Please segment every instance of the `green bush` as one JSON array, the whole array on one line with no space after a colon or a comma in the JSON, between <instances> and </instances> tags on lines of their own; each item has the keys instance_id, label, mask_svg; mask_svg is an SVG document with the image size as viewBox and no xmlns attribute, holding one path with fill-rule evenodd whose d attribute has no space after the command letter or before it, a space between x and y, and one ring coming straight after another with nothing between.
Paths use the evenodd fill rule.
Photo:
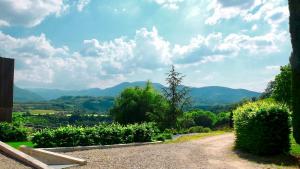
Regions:
<instances>
[{"instance_id":1,"label":"green bush","mask_svg":"<svg viewBox=\"0 0 300 169\"><path fill-rule=\"evenodd\" d=\"M248 103L236 109L233 116L234 120L234 127L236 135L236 148L252 153L260 155L270 155L277 154L289 151L290 146L289 137L290 132L289 113L288 109L284 106L276 103L272 101L261 100L256 102Z\"/></svg>"},{"instance_id":2,"label":"green bush","mask_svg":"<svg viewBox=\"0 0 300 169\"><path fill-rule=\"evenodd\" d=\"M45 129L34 134L32 141L38 147L66 147L75 146L102 145L107 145L124 143L141 142L148 142L152 141L154 137L159 131L154 123L145 123L141 124L134 124L125 126L118 124L102 124L92 127L76 127L72 126L62 127L52 130L53 129Z\"/></svg>"},{"instance_id":3,"label":"green bush","mask_svg":"<svg viewBox=\"0 0 300 169\"><path fill-rule=\"evenodd\" d=\"M4 122L5 123L0 123L0 141L8 142L11 141L26 141L27 139L28 133L28 129L19 124L8 123Z\"/></svg>"},{"instance_id":4,"label":"green bush","mask_svg":"<svg viewBox=\"0 0 300 169\"><path fill-rule=\"evenodd\" d=\"M200 126L212 128L214 125L217 119L216 115L214 113L207 111L199 110L195 110L193 111L185 112L182 117L178 118L177 123L178 123L178 127L182 129L189 128L193 126Z\"/></svg>"},{"instance_id":5,"label":"green bush","mask_svg":"<svg viewBox=\"0 0 300 169\"><path fill-rule=\"evenodd\" d=\"M154 140L160 141L164 141L167 140L172 139L172 136L174 136L170 133L161 133L157 135L154 137Z\"/></svg>"},{"instance_id":6,"label":"green bush","mask_svg":"<svg viewBox=\"0 0 300 169\"><path fill-rule=\"evenodd\" d=\"M207 133L211 131L211 129L206 127L198 126L193 126L195 127L191 127L187 130L188 132L189 133Z\"/></svg>"},{"instance_id":7,"label":"green bush","mask_svg":"<svg viewBox=\"0 0 300 169\"><path fill-rule=\"evenodd\" d=\"M230 112L220 112L222 113L217 114L217 118L216 122L214 126L215 128L219 128L230 127Z\"/></svg>"}]
</instances>

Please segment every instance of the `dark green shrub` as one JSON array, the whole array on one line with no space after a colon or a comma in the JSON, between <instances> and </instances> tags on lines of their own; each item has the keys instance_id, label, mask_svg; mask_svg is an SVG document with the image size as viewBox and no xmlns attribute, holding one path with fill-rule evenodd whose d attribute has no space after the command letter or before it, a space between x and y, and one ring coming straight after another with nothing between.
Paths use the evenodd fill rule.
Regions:
<instances>
[{"instance_id":1,"label":"dark green shrub","mask_svg":"<svg viewBox=\"0 0 300 169\"><path fill-rule=\"evenodd\" d=\"M118 124L110 124L112 125L105 126L101 126L97 127L98 131L98 133L101 139L100 140L100 144L104 145L108 145L115 144L123 143L123 129L124 127Z\"/></svg>"},{"instance_id":2,"label":"dark green shrub","mask_svg":"<svg viewBox=\"0 0 300 169\"><path fill-rule=\"evenodd\" d=\"M206 127L199 126L196 126L192 127L187 130L189 134L190 133L207 133L211 131L211 129Z\"/></svg>"},{"instance_id":3,"label":"dark green shrub","mask_svg":"<svg viewBox=\"0 0 300 169\"><path fill-rule=\"evenodd\" d=\"M184 129L189 128L193 126L196 126L195 122L193 118L193 116L188 115L184 114L186 115L182 115L184 116L177 119L177 124L178 128Z\"/></svg>"},{"instance_id":4,"label":"dark green shrub","mask_svg":"<svg viewBox=\"0 0 300 169\"><path fill-rule=\"evenodd\" d=\"M217 114L217 118L216 122L214 126L215 128L219 128L230 127L230 112L220 112L222 113Z\"/></svg>"},{"instance_id":5,"label":"dark green shrub","mask_svg":"<svg viewBox=\"0 0 300 169\"><path fill-rule=\"evenodd\" d=\"M50 129L45 129L43 130L38 132L34 134L34 136L31 141L35 144L36 144L37 147L55 147L57 146L56 143L54 135L54 132Z\"/></svg>"},{"instance_id":6,"label":"dark green shrub","mask_svg":"<svg viewBox=\"0 0 300 169\"><path fill-rule=\"evenodd\" d=\"M156 127L154 123L145 123L141 124L137 124L133 125L134 131L134 142L147 142L152 141L152 137L156 135L155 134L159 132L158 128Z\"/></svg>"},{"instance_id":7,"label":"dark green shrub","mask_svg":"<svg viewBox=\"0 0 300 169\"><path fill-rule=\"evenodd\" d=\"M8 142L11 141L25 141L27 140L28 132L29 132L28 129L19 124L7 123L0 123L0 141Z\"/></svg>"},{"instance_id":8,"label":"dark green shrub","mask_svg":"<svg viewBox=\"0 0 300 169\"><path fill-rule=\"evenodd\" d=\"M157 135L154 137L154 140L160 141L164 141L169 139L173 139L172 138L173 135L170 133L161 133Z\"/></svg>"},{"instance_id":9,"label":"dark green shrub","mask_svg":"<svg viewBox=\"0 0 300 169\"><path fill-rule=\"evenodd\" d=\"M257 102L248 103L238 108L234 112L234 127L236 135L236 148L249 152L260 155L269 155L281 153L289 151L290 146L289 137L290 131L289 116L289 112L287 108L283 106L272 101L266 101L262 100Z\"/></svg>"}]
</instances>

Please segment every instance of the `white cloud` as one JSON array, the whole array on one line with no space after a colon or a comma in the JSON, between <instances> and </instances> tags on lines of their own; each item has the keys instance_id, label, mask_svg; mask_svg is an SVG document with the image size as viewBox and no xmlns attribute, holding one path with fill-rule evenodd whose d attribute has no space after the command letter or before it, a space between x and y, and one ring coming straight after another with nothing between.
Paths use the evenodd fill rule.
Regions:
<instances>
[{"instance_id":1,"label":"white cloud","mask_svg":"<svg viewBox=\"0 0 300 169\"><path fill-rule=\"evenodd\" d=\"M163 7L168 9L175 10L179 9L179 4L185 0L149 0L152 1Z\"/></svg>"},{"instance_id":2,"label":"white cloud","mask_svg":"<svg viewBox=\"0 0 300 169\"><path fill-rule=\"evenodd\" d=\"M66 7L63 1L63 0L26 0L19 1L11 0L3 0L5 1L0 1L1 10L0 11L0 20L8 26L9 25L20 25L28 27L32 27L37 25L41 23L47 16L54 14L58 16L59 15L66 9Z\"/></svg>"},{"instance_id":3,"label":"white cloud","mask_svg":"<svg viewBox=\"0 0 300 169\"><path fill-rule=\"evenodd\" d=\"M243 21L249 22L261 20L270 21L270 15L271 16L276 17L271 19L272 20L278 17L282 18L281 21L286 20L288 13L287 1L283 0L245 0L241 1L231 0L213 0L209 5L207 9L211 14L205 21L206 24L214 25L222 20L226 20L231 19L237 17L241 17ZM274 16L274 13L277 13L277 16Z\"/></svg>"},{"instance_id":4,"label":"white cloud","mask_svg":"<svg viewBox=\"0 0 300 169\"><path fill-rule=\"evenodd\" d=\"M256 31L258 28L257 24L256 24L252 26L251 29L252 31Z\"/></svg>"},{"instance_id":5,"label":"white cloud","mask_svg":"<svg viewBox=\"0 0 300 169\"><path fill-rule=\"evenodd\" d=\"M90 0L79 0L77 5L77 9L80 13L83 9L83 8L87 6L90 2Z\"/></svg>"},{"instance_id":6,"label":"white cloud","mask_svg":"<svg viewBox=\"0 0 300 169\"><path fill-rule=\"evenodd\" d=\"M167 68L170 64L175 64L182 67L192 64L205 64L215 62L221 62L230 57L237 57L240 55L261 56L279 51L279 46L284 43L288 33L286 32L271 32L267 34L259 36L252 36L241 34L230 34L225 36L221 33L212 33L206 36L199 35L193 38L185 45L173 44L161 37L154 26L151 31L145 28L137 30L133 38L120 37L110 41L100 41L96 39L91 39L83 41L83 48L80 52L70 51L67 46L60 47L56 47L52 45L49 39L43 33L39 36L30 36L26 38L16 38L0 32L0 55L7 57L14 57L16 60L16 82L24 86L38 86L60 88L76 88L97 87L106 87L124 80L129 76L133 76L139 71L150 72Z\"/></svg>"},{"instance_id":7,"label":"white cloud","mask_svg":"<svg viewBox=\"0 0 300 169\"><path fill-rule=\"evenodd\" d=\"M6 21L4 20L0 20L0 28L3 27L7 27L11 25Z\"/></svg>"}]
</instances>

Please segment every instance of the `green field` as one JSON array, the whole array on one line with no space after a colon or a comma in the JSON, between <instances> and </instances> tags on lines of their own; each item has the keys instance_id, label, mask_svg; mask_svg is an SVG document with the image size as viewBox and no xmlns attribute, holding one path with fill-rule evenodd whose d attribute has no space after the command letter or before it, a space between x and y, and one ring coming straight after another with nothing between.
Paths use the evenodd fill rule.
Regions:
<instances>
[{"instance_id":1,"label":"green field","mask_svg":"<svg viewBox=\"0 0 300 169\"><path fill-rule=\"evenodd\" d=\"M28 111L31 113L29 114L36 115L41 115L50 114L54 114L58 112L55 110L45 110L35 109L37 110L32 110Z\"/></svg>"},{"instance_id":2,"label":"green field","mask_svg":"<svg viewBox=\"0 0 300 169\"><path fill-rule=\"evenodd\" d=\"M214 136L223 134L227 133L224 131L211 131L213 132L206 133L202 133L190 135L185 135L178 138L174 140L166 141L166 143L178 143L185 142L193 140L195 140L211 136Z\"/></svg>"}]
</instances>

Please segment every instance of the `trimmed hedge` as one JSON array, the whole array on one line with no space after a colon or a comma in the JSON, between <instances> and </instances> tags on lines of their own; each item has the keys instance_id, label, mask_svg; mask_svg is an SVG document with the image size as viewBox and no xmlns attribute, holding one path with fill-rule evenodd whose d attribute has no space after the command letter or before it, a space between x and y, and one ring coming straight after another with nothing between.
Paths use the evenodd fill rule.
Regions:
<instances>
[{"instance_id":1,"label":"trimmed hedge","mask_svg":"<svg viewBox=\"0 0 300 169\"><path fill-rule=\"evenodd\" d=\"M28 129L18 124L9 123L3 122L4 123L0 123L0 141L6 142L15 141L26 141L27 139L28 133Z\"/></svg>"},{"instance_id":2,"label":"trimmed hedge","mask_svg":"<svg viewBox=\"0 0 300 169\"><path fill-rule=\"evenodd\" d=\"M38 147L66 147L77 146L100 145L107 145L124 143L141 142L148 142L152 141L154 137L159 131L154 123L144 123L142 124L136 124L124 126L119 124L102 124L92 127L77 127L73 126L61 127L57 129L45 129L34 134L32 141Z\"/></svg>"},{"instance_id":3,"label":"trimmed hedge","mask_svg":"<svg viewBox=\"0 0 300 169\"><path fill-rule=\"evenodd\" d=\"M273 101L268 100L262 100L255 102L247 103L242 106L237 108L233 113L234 123L234 127L236 135L236 148L255 154L260 155L271 155L283 153L288 152L290 147L289 136L290 132L289 113L288 108Z\"/></svg>"}]
</instances>

